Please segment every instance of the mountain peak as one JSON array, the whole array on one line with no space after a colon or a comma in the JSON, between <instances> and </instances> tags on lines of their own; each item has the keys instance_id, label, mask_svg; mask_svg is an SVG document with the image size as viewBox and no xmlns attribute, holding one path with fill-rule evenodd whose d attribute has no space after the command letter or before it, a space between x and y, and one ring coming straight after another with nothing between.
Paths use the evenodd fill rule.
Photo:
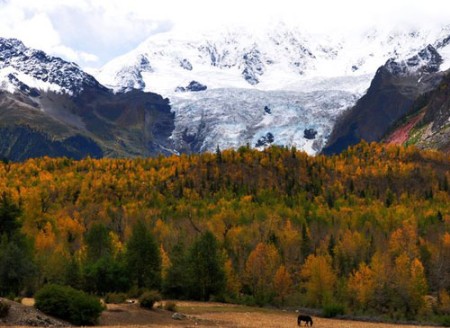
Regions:
<instances>
[{"instance_id":1,"label":"mountain peak","mask_svg":"<svg viewBox=\"0 0 450 328\"><path fill-rule=\"evenodd\" d=\"M439 29L418 29L406 27L392 29L384 28L365 29L347 34L340 31L329 34L323 33L311 33L297 26L273 23L256 29L243 27L226 27L192 33L176 30L151 36L134 50L106 64L97 76L100 81L117 92L127 92L136 89L155 92L169 98L176 117L175 127L172 137L179 147L188 151L214 151L218 145L223 149L248 144L264 147L266 139L277 145L295 146L312 154L320 151L329 137L336 118L346 109L355 105L356 100L363 96L378 68L388 62L384 69L398 70L402 74L419 72L426 73L450 67L450 46L444 45L446 31ZM193 80L202 84L202 93L187 87ZM313 137L303 131L316 131ZM269 116L264 108L272 108ZM437 49L437 41L443 44Z\"/></svg>"},{"instance_id":2,"label":"mountain peak","mask_svg":"<svg viewBox=\"0 0 450 328\"><path fill-rule=\"evenodd\" d=\"M66 61L58 57L51 56L42 51L26 47L23 42L15 39L0 38L0 84L2 88L12 92L17 91L17 85L21 86L20 90L33 89L78 95L85 87L100 87L100 85L94 77L84 72L77 64Z\"/></svg>"},{"instance_id":3,"label":"mountain peak","mask_svg":"<svg viewBox=\"0 0 450 328\"><path fill-rule=\"evenodd\" d=\"M0 51L2 52L6 50L7 49L13 49L25 51L27 49L23 43L23 42L17 39L13 38L6 38L0 37Z\"/></svg>"},{"instance_id":4,"label":"mountain peak","mask_svg":"<svg viewBox=\"0 0 450 328\"><path fill-rule=\"evenodd\" d=\"M427 46L414 55L405 60L398 61L394 59L389 59L386 64L386 68L394 75L399 76L404 76L416 74L429 73L434 73L440 70L440 66L443 62L443 58L438 52L435 47L429 44Z\"/></svg>"}]
</instances>

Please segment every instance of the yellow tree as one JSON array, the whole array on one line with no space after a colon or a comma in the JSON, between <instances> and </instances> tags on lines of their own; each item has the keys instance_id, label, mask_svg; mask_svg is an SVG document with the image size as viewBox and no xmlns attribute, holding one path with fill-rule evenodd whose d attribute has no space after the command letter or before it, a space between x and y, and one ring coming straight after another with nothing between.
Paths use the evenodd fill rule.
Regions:
<instances>
[{"instance_id":1,"label":"yellow tree","mask_svg":"<svg viewBox=\"0 0 450 328\"><path fill-rule=\"evenodd\" d=\"M161 263L161 275L163 280L166 279L167 275L167 273L172 264L170 259L162 244L160 244Z\"/></svg>"},{"instance_id":2,"label":"yellow tree","mask_svg":"<svg viewBox=\"0 0 450 328\"><path fill-rule=\"evenodd\" d=\"M411 224L413 223L408 223L399 228L391 234L389 242L389 251L393 257L397 257L403 252L411 259L412 259L418 256L418 252L417 241L418 240L416 228Z\"/></svg>"},{"instance_id":3,"label":"yellow tree","mask_svg":"<svg viewBox=\"0 0 450 328\"><path fill-rule=\"evenodd\" d=\"M69 259L69 254L64 248L65 245L57 241L57 235L55 230L50 222L47 222L43 228L37 234L35 238L35 250L36 254L35 258L41 270L41 274L40 278L42 281L53 282L57 282L61 283L63 281Z\"/></svg>"},{"instance_id":4,"label":"yellow tree","mask_svg":"<svg viewBox=\"0 0 450 328\"><path fill-rule=\"evenodd\" d=\"M234 298L238 296L241 289L241 283L233 267L232 261L229 258L225 263L224 269L226 278L226 291L229 296L234 297Z\"/></svg>"},{"instance_id":5,"label":"yellow tree","mask_svg":"<svg viewBox=\"0 0 450 328\"><path fill-rule=\"evenodd\" d=\"M386 253L378 252L373 255L371 260L370 267L373 272L373 280L374 286L373 297L370 303L371 306L381 311L385 311L389 302L390 298L390 287L389 282L392 275L392 269L390 264L390 260Z\"/></svg>"},{"instance_id":6,"label":"yellow tree","mask_svg":"<svg viewBox=\"0 0 450 328\"><path fill-rule=\"evenodd\" d=\"M412 319L424 308L424 297L426 294L428 289L424 269L422 264L418 258L411 260L406 252L404 252L395 259L395 263L392 280L393 280L393 286L394 294L393 298L394 306L402 309L407 316Z\"/></svg>"},{"instance_id":7,"label":"yellow tree","mask_svg":"<svg viewBox=\"0 0 450 328\"><path fill-rule=\"evenodd\" d=\"M369 307L369 303L373 298L376 286L375 283L374 271L368 266L364 263L361 263L357 271L353 272L350 276L348 283L349 296L357 306L359 309L365 310Z\"/></svg>"},{"instance_id":8,"label":"yellow tree","mask_svg":"<svg viewBox=\"0 0 450 328\"><path fill-rule=\"evenodd\" d=\"M410 298L412 304L412 308L414 312L419 313L423 310L425 310L425 297L428 291L428 286L425 273L424 267L420 260L416 258L412 261L410 269L410 275L411 273L409 290Z\"/></svg>"},{"instance_id":9,"label":"yellow tree","mask_svg":"<svg viewBox=\"0 0 450 328\"><path fill-rule=\"evenodd\" d=\"M440 290L438 296L438 302L439 300L438 306L438 310L443 314L450 315L450 297L449 293L445 290Z\"/></svg>"},{"instance_id":10,"label":"yellow tree","mask_svg":"<svg viewBox=\"0 0 450 328\"><path fill-rule=\"evenodd\" d=\"M301 241L300 233L299 229L294 226L289 218L281 228L278 234L279 238L279 246L283 257L283 261L285 264L288 272L293 273L297 270L297 266L301 256L301 251L299 245Z\"/></svg>"},{"instance_id":11,"label":"yellow tree","mask_svg":"<svg viewBox=\"0 0 450 328\"><path fill-rule=\"evenodd\" d=\"M310 255L303 266L302 266L300 275L304 282L308 304L312 306L321 306L331 301L332 301L337 279L336 275L333 270L331 257L328 255Z\"/></svg>"},{"instance_id":12,"label":"yellow tree","mask_svg":"<svg viewBox=\"0 0 450 328\"><path fill-rule=\"evenodd\" d=\"M292 287L292 280L285 266L281 265L276 272L274 277L273 284L277 300L278 301L283 305L284 305L286 297L287 296L288 296L291 291Z\"/></svg>"},{"instance_id":13,"label":"yellow tree","mask_svg":"<svg viewBox=\"0 0 450 328\"><path fill-rule=\"evenodd\" d=\"M431 275L436 289L441 290L450 290L450 233L446 232L439 241L436 251L432 255L432 270Z\"/></svg>"},{"instance_id":14,"label":"yellow tree","mask_svg":"<svg viewBox=\"0 0 450 328\"><path fill-rule=\"evenodd\" d=\"M274 245L271 244L259 243L256 247L250 254L247 260L245 271L246 281L250 288L257 302L263 304L269 301L273 293L272 281L279 264L280 258L277 250Z\"/></svg>"},{"instance_id":15,"label":"yellow tree","mask_svg":"<svg viewBox=\"0 0 450 328\"><path fill-rule=\"evenodd\" d=\"M353 270L357 268L358 264L362 262L365 258L369 245L367 241L362 234L356 231L351 231L347 229L337 244L334 250L338 269L340 273L346 276Z\"/></svg>"}]
</instances>

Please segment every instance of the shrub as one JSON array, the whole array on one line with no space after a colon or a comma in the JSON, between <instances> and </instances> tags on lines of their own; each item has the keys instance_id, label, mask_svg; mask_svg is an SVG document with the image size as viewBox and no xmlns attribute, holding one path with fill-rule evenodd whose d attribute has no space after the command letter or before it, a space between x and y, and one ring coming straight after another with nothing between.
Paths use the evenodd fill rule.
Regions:
<instances>
[{"instance_id":1,"label":"shrub","mask_svg":"<svg viewBox=\"0 0 450 328\"><path fill-rule=\"evenodd\" d=\"M109 304L118 304L126 302L127 296L125 293L107 293L105 297L105 302Z\"/></svg>"},{"instance_id":2,"label":"shrub","mask_svg":"<svg viewBox=\"0 0 450 328\"><path fill-rule=\"evenodd\" d=\"M35 307L43 312L68 321L76 325L91 325L95 324L104 308L101 304L98 298L89 295L81 291L76 290L71 287L55 285L46 285L35 294Z\"/></svg>"},{"instance_id":3,"label":"shrub","mask_svg":"<svg viewBox=\"0 0 450 328\"><path fill-rule=\"evenodd\" d=\"M156 302L161 300L161 295L156 291L148 291L144 293L143 293L139 299L140 305L142 307L149 309L153 308L153 307L155 303Z\"/></svg>"},{"instance_id":4,"label":"shrub","mask_svg":"<svg viewBox=\"0 0 450 328\"><path fill-rule=\"evenodd\" d=\"M70 322L71 322L77 325L92 325L96 324L100 315L104 308L99 299L93 296L85 294L85 292L77 291L73 294L73 298L71 306L71 315Z\"/></svg>"},{"instance_id":5,"label":"shrub","mask_svg":"<svg viewBox=\"0 0 450 328\"><path fill-rule=\"evenodd\" d=\"M137 286L133 286L128 292L127 294L128 298L140 298L147 290L148 289L142 288L138 288Z\"/></svg>"},{"instance_id":6,"label":"shrub","mask_svg":"<svg viewBox=\"0 0 450 328\"><path fill-rule=\"evenodd\" d=\"M247 306L255 306L257 305L255 299L253 295L248 295L244 294L238 298L238 304L241 304Z\"/></svg>"},{"instance_id":7,"label":"shrub","mask_svg":"<svg viewBox=\"0 0 450 328\"><path fill-rule=\"evenodd\" d=\"M9 312L10 307L11 306L3 301L0 301L0 318L3 318L7 316Z\"/></svg>"},{"instance_id":8,"label":"shrub","mask_svg":"<svg viewBox=\"0 0 450 328\"><path fill-rule=\"evenodd\" d=\"M164 303L164 309L168 311L175 312L176 312L177 308L176 303L172 301L168 301Z\"/></svg>"},{"instance_id":9,"label":"shrub","mask_svg":"<svg viewBox=\"0 0 450 328\"><path fill-rule=\"evenodd\" d=\"M442 326L446 327L450 327L450 315L444 315L439 318L439 322Z\"/></svg>"},{"instance_id":10,"label":"shrub","mask_svg":"<svg viewBox=\"0 0 450 328\"><path fill-rule=\"evenodd\" d=\"M344 310L344 306L339 304L326 304L328 305L324 305L322 310L323 312L323 316L327 318L330 318L335 317L338 315L343 315L345 311Z\"/></svg>"}]
</instances>

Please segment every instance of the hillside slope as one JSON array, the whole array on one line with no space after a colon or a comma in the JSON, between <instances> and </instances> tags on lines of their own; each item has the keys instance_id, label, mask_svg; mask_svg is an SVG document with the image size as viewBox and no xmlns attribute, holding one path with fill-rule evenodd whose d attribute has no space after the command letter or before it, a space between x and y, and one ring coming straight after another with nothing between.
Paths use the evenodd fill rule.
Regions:
<instances>
[{"instance_id":1,"label":"hillside slope","mask_svg":"<svg viewBox=\"0 0 450 328\"><path fill-rule=\"evenodd\" d=\"M398 121L417 110L426 94L430 93L438 87L444 75L440 69L443 59L433 46L429 45L413 56L403 61L388 60L385 65L379 68L366 94L357 102L355 106L347 111L340 117L335 126L326 146L322 151L326 154L338 153L364 139L369 142L382 140Z\"/></svg>"},{"instance_id":2,"label":"hillside slope","mask_svg":"<svg viewBox=\"0 0 450 328\"><path fill-rule=\"evenodd\" d=\"M171 133L174 128L174 116L169 105L169 101L156 94L136 91L125 94L116 94L102 85L93 77L82 70L75 64L67 62L59 58L49 56L41 51L28 48L18 40L0 38L0 157L12 160L23 160L31 157L44 156L66 156L77 159L89 156L97 158L105 156L113 157L122 156L147 156L172 153Z\"/></svg>"}]
</instances>

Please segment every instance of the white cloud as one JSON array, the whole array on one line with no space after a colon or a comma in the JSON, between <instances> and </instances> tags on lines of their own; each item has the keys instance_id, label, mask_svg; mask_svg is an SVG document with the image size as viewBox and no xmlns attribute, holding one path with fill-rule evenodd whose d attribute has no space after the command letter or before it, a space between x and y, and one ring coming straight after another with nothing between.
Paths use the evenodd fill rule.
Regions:
<instances>
[{"instance_id":1,"label":"white cloud","mask_svg":"<svg viewBox=\"0 0 450 328\"><path fill-rule=\"evenodd\" d=\"M50 14L52 11L51 1L44 0L41 7L38 9L33 6L36 2L21 1L19 6L13 1L0 4L0 29L2 37L9 37L16 38L24 42L28 46L34 48L41 49L52 55L60 56L70 61L79 62L92 62L98 60L97 56L62 44L61 32L56 29Z\"/></svg>"},{"instance_id":2,"label":"white cloud","mask_svg":"<svg viewBox=\"0 0 450 328\"><path fill-rule=\"evenodd\" d=\"M450 10L447 0L379 0L375 1L345 0L232 0L218 2L209 0L146 0L7 0L0 2L0 36L17 37L29 45L80 63L81 66L96 64L100 65L111 58L126 52L135 47L152 34L169 30L174 27L185 30L209 29L226 24L250 25L256 27L281 20L291 24L295 24L313 32L350 31L366 26L374 25L390 27L396 25L424 25L450 23Z\"/></svg>"}]
</instances>

